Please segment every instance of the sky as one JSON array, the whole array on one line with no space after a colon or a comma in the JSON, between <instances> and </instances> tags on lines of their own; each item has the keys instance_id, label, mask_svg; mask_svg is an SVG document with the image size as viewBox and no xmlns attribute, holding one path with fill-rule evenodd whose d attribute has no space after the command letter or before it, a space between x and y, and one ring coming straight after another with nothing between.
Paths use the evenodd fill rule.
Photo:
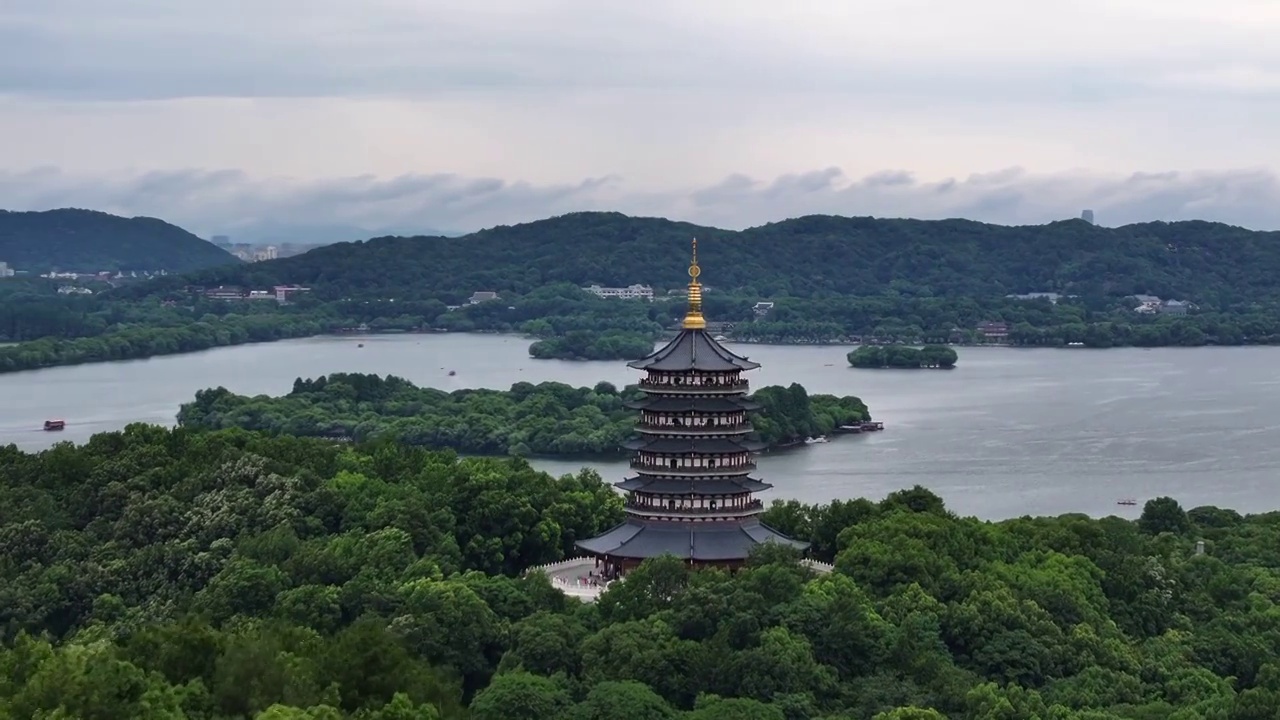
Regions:
<instances>
[{"instance_id":1,"label":"sky","mask_svg":"<svg viewBox=\"0 0 1280 720\"><path fill-rule=\"evenodd\" d=\"M199 233L250 239L273 232L464 231L584 210L612 210L738 228L814 213L929 218L962 217L1004 224L1043 223L1093 209L1100 225L1198 218L1280 230L1280 3L1273 0L965 0L648 0L638 3L573 0L217 0L6 0L0 4L0 207L22 210L73 206L163 218Z\"/></svg>"}]
</instances>

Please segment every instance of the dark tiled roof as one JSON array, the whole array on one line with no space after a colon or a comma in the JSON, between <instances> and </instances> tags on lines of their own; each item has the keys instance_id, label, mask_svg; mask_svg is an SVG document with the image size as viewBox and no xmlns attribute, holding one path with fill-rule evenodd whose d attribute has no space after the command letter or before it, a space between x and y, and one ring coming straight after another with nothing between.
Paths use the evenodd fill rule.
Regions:
<instances>
[{"instance_id":1,"label":"dark tiled roof","mask_svg":"<svg viewBox=\"0 0 1280 720\"><path fill-rule=\"evenodd\" d=\"M628 521L595 538L576 543L579 548L594 554L633 559L641 559L670 554L679 558L706 561L746 560L754 546L767 542L777 542L803 550L808 547L808 543L791 539L752 519L744 522L709 522L687 523Z\"/></svg>"},{"instance_id":2,"label":"dark tiled roof","mask_svg":"<svg viewBox=\"0 0 1280 720\"><path fill-rule=\"evenodd\" d=\"M744 397L730 397L649 396L639 400L626 402L624 407L659 412L707 412L711 413L722 412L750 411L759 409L760 405Z\"/></svg>"},{"instance_id":3,"label":"dark tiled roof","mask_svg":"<svg viewBox=\"0 0 1280 720\"><path fill-rule=\"evenodd\" d=\"M729 495L747 492L758 492L773 488L771 484L748 477L704 479L698 478L655 478L643 476L636 476L614 484L620 489L627 491L641 491L646 493L680 495Z\"/></svg>"},{"instance_id":4,"label":"dark tiled roof","mask_svg":"<svg viewBox=\"0 0 1280 720\"><path fill-rule=\"evenodd\" d=\"M629 363L630 367L643 370L676 371L688 371L692 370L711 371L751 370L759 367L759 365L733 353L726 349L704 330L698 329L684 329L668 344L647 357Z\"/></svg>"},{"instance_id":5,"label":"dark tiled roof","mask_svg":"<svg viewBox=\"0 0 1280 720\"><path fill-rule=\"evenodd\" d=\"M668 454L690 453L699 454L724 454L744 452L754 452L765 448L765 443L744 439L693 437L658 437L642 436L625 441L622 445L626 449Z\"/></svg>"}]
</instances>

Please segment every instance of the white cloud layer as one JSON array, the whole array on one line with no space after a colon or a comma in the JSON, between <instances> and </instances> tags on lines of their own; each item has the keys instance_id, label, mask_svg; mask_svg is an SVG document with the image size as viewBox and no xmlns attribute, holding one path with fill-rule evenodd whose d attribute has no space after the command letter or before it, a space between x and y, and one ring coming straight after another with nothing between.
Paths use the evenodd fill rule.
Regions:
<instances>
[{"instance_id":1,"label":"white cloud layer","mask_svg":"<svg viewBox=\"0 0 1280 720\"><path fill-rule=\"evenodd\" d=\"M1024 0L800 0L652 0L641 4L558 0L220 0L8 0L0 4L0 168L7 173L0 205L18 209L61 202L170 217L205 232L260 223L351 223L363 228L418 226L465 229L588 207L669 215L737 227L807 211L1031 222L1072 215L1089 205L1107 222L1199 216L1261 227L1280 227L1273 212L1280 143L1280 3L1270 0L1083 0L1052 5ZM893 184L882 168L912 168L915 181ZM788 175L801 168L841 167L856 181L826 171ZM1012 166L1021 173L970 174ZM1171 168L1176 174L1134 175Z\"/></svg>"},{"instance_id":2,"label":"white cloud layer","mask_svg":"<svg viewBox=\"0 0 1280 720\"><path fill-rule=\"evenodd\" d=\"M1099 224L1118 225L1151 220L1210 219L1261 229L1280 227L1280 179L1268 170L1102 176L1086 173L1034 174L1018 169L931 182L921 181L904 171L884 171L855 180L833 168L760 180L737 174L711 184L656 191L634 190L621 178L607 176L560 184L537 184L451 175L406 175L385 180L370 176L316 180L254 179L239 171L161 171L124 178L72 176L53 169L0 175L0 196L14 198L19 206L38 209L72 206L89 207L125 215L159 216L202 234L228 234L248 241L295 231L319 240L356 239L384 232L468 231L497 224L511 224L574 211L615 210L637 215L658 216L735 229L808 214L935 218L963 217L1003 224L1035 224L1077 216L1086 208L1093 209Z\"/></svg>"}]
</instances>

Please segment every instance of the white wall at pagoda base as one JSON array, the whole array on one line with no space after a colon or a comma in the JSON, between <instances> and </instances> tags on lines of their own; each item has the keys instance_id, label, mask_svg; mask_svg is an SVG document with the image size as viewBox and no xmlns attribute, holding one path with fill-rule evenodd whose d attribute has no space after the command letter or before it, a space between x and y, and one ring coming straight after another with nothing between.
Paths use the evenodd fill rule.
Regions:
<instances>
[{"instance_id":1,"label":"white wall at pagoda base","mask_svg":"<svg viewBox=\"0 0 1280 720\"><path fill-rule=\"evenodd\" d=\"M609 583L591 584L589 573L597 570L594 558L574 558L531 568L525 573L542 572L548 576L553 586L569 597L573 597L585 602L595 602L611 583L622 582L622 578ZM834 572L834 565L810 559L801 559L800 564L819 574L828 574Z\"/></svg>"},{"instance_id":2,"label":"white wall at pagoda base","mask_svg":"<svg viewBox=\"0 0 1280 720\"><path fill-rule=\"evenodd\" d=\"M820 574L828 574L834 572L834 565L811 559L804 559L800 561L801 565L809 568Z\"/></svg>"},{"instance_id":3,"label":"white wall at pagoda base","mask_svg":"<svg viewBox=\"0 0 1280 720\"><path fill-rule=\"evenodd\" d=\"M594 558L584 557L557 562L531 568L525 573L541 572L547 575L554 587L570 597L574 597L585 602L594 602L610 583L602 583L598 581L598 575L599 569ZM594 585L591 581L593 577L597 580Z\"/></svg>"}]
</instances>

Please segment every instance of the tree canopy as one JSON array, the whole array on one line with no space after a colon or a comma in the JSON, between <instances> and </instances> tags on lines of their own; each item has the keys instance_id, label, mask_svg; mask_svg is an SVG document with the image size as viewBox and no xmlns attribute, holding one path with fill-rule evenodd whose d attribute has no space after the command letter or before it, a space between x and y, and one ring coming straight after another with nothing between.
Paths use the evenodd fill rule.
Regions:
<instances>
[{"instance_id":1,"label":"tree canopy","mask_svg":"<svg viewBox=\"0 0 1280 720\"><path fill-rule=\"evenodd\" d=\"M1040 292L1115 297L1139 293L1192 300L1203 305L1280 299L1280 235L1207 222L1147 223L1107 229L1074 219L1037 226L1008 227L963 220L928 221L811 215L736 232L653 218L631 217L616 213L582 212L514 226L501 226L460 237L389 237L322 247L300 256L245 266L213 269L187 278L204 284L301 283L321 288L328 298L384 296L392 289L401 300L434 297L457 304L480 289L520 294L558 282L620 286L643 282L665 290L686 285L690 238L699 237L705 282L712 288L762 296L823 297L834 295L878 295L895 288L941 297L992 298L1008 294Z\"/></svg>"},{"instance_id":2,"label":"tree canopy","mask_svg":"<svg viewBox=\"0 0 1280 720\"><path fill-rule=\"evenodd\" d=\"M875 345L861 347L847 354L847 360L853 368L882 368L911 369L934 368L947 369L955 367L958 357L956 351L949 347L937 345L927 345L921 348L892 345L884 346Z\"/></svg>"},{"instance_id":3,"label":"tree canopy","mask_svg":"<svg viewBox=\"0 0 1280 720\"><path fill-rule=\"evenodd\" d=\"M418 387L400 377L359 374L334 374L314 379L297 379L290 394L278 398L241 396L221 387L201 391L178 411L178 421L184 427L218 429L235 427L294 435L363 441L378 438L475 454L556 455L620 455L622 441L630 436L638 413L623 406L626 401L644 397L633 385L620 390L608 382L578 389L562 383L514 383L508 391L477 389L448 392ZM754 393L763 409L751 417L760 439L771 446L832 432L836 427L870 419L869 410L859 398L809 394L801 385L767 386Z\"/></svg>"},{"instance_id":4,"label":"tree canopy","mask_svg":"<svg viewBox=\"0 0 1280 720\"><path fill-rule=\"evenodd\" d=\"M585 330L569 331L563 335L541 339L530 345L529 352L532 357L542 359L595 360L634 360L650 354L654 349L654 337L648 334L620 331L597 333Z\"/></svg>"},{"instance_id":5,"label":"tree canopy","mask_svg":"<svg viewBox=\"0 0 1280 720\"><path fill-rule=\"evenodd\" d=\"M623 501L591 470L555 479L516 459L469 459L386 442L350 446L236 430L208 432L135 425L35 454L0 447L0 711L3 718L350 720L506 718L746 720L1175 720L1272 718L1280 699L1280 514L1248 515L1210 507L1185 510L1170 497L1149 500L1139 521L1070 515L989 522L955 516L924 487L818 506L776 501L764 520L783 532L812 541L815 559L835 564L833 573L816 574L787 549L764 547L737 573L691 569L671 556L648 561L589 605L564 596L534 567L572 553L573 542L617 523Z\"/></svg>"},{"instance_id":6,"label":"tree canopy","mask_svg":"<svg viewBox=\"0 0 1280 720\"><path fill-rule=\"evenodd\" d=\"M1008 329L995 340L1019 346L1060 347L1251 345L1280 343L1280 287L1273 282L1280 259L1275 233L1258 233L1213 223L1154 223L1107 229L1074 220L1033 227L1010 228L963 221L884 220L815 216L733 233L651 218L633 218L611 213L580 213L456 238L387 238L323 247L293 258L220 267L114 287L102 286L94 296L58 296L55 283L0 281L0 341L21 341L21 346L0 349L0 372L83 362L133 358L345 330L376 332L467 331L519 332L535 337L533 356L575 359L625 359L641 349L642 337L656 337L683 315L688 239L704 236L704 310L733 339L744 342L959 344L994 341L978 328L983 323L1001 323ZM212 301L202 291L218 284L261 290L293 282L311 288L281 307L270 301ZM655 285L656 302L596 298L580 288L590 283ZM1136 293L1192 302L1172 312L1137 312ZM496 301L470 303L473 292L496 291Z\"/></svg>"}]
</instances>

